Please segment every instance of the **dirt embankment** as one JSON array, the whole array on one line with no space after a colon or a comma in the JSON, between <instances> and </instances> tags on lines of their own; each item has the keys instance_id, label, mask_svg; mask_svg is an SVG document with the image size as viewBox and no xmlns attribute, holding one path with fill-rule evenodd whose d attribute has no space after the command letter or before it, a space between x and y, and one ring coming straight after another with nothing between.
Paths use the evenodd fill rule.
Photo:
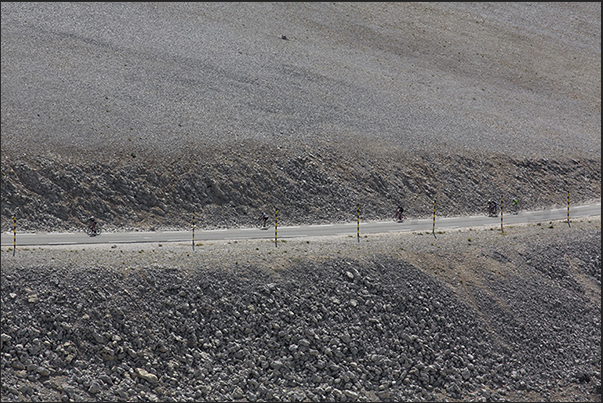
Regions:
<instances>
[{"instance_id":1,"label":"dirt embankment","mask_svg":"<svg viewBox=\"0 0 603 403\"><path fill-rule=\"evenodd\" d=\"M358 203L365 219L390 219L397 205L402 203L408 216L423 217L430 215L435 201L440 216L484 213L487 199L510 201L516 197L524 209L552 208L566 203L569 190L572 204L599 199L601 190L600 160L591 159L518 159L496 154L414 154L356 139L358 149L337 144L281 150L251 142L232 146L227 153L221 148L202 147L179 159L164 158L138 164L128 157L111 162L91 162L84 159L44 158L14 161L8 158L2 161L2 232L12 228L12 216L16 213L20 230L81 230L88 217L94 215L109 229L190 228L193 211L198 225L208 228L256 225L262 211L272 214L278 208L281 220L290 224L353 221Z\"/></svg>"}]
</instances>

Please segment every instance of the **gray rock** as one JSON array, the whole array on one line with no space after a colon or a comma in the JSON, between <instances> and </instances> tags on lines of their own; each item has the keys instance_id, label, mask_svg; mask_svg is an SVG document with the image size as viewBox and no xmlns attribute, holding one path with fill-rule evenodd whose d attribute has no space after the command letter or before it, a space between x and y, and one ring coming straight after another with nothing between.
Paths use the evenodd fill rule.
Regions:
<instances>
[{"instance_id":1,"label":"gray rock","mask_svg":"<svg viewBox=\"0 0 603 403\"><path fill-rule=\"evenodd\" d=\"M44 367L38 367L36 370L37 373L41 376L49 376L51 372L50 370Z\"/></svg>"},{"instance_id":2,"label":"gray rock","mask_svg":"<svg viewBox=\"0 0 603 403\"><path fill-rule=\"evenodd\" d=\"M101 391L101 387L98 381L92 381L88 389L88 392L92 394L96 394L100 392Z\"/></svg>"},{"instance_id":3,"label":"gray rock","mask_svg":"<svg viewBox=\"0 0 603 403\"><path fill-rule=\"evenodd\" d=\"M158 377L142 368L137 368L136 371L137 375L141 378L153 384L157 384L158 382Z\"/></svg>"},{"instance_id":4,"label":"gray rock","mask_svg":"<svg viewBox=\"0 0 603 403\"><path fill-rule=\"evenodd\" d=\"M106 342L105 338L99 333L95 331L93 331L92 335L97 344L105 344Z\"/></svg>"},{"instance_id":5,"label":"gray rock","mask_svg":"<svg viewBox=\"0 0 603 403\"><path fill-rule=\"evenodd\" d=\"M113 385L113 381L111 377L109 375L105 374L101 374L100 376L99 374L99 379L105 383L105 384L109 385Z\"/></svg>"},{"instance_id":6,"label":"gray rock","mask_svg":"<svg viewBox=\"0 0 603 403\"><path fill-rule=\"evenodd\" d=\"M231 396L232 396L233 399L241 399L246 396L245 395L242 389L238 386L236 386L233 391Z\"/></svg>"}]
</instances>

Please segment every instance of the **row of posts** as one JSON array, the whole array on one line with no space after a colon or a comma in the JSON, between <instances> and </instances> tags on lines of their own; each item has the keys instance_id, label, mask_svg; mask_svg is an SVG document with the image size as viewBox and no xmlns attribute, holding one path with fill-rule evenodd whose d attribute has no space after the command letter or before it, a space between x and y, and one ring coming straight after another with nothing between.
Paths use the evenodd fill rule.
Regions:
<instances>
[{"instance_id":1,"label":"row of posts","mask_svg":"<svg viewBox=\"0 0 603 403\"><path fill-rule=\"evenodd\" d=\"M356 206L357 238L357 242L360 243L360 204L357 204ZM500 209L500 217L501 233L504 233L504 224L503 220L504 212L504 203L503 196L501 196ZM274 239L275 247L279 246L278 245L277 229L278 227L278 211L279 210L275 209L275 226ZM434 199L433 206L432 231L434 238L437 238L435 233L436 211L436 202ZM570 219L570 194L568 190L567 195L567 223L571 228ZM193 240L193 252L194 250L194 212L193 215L193 232L192 236Z\"/></svg>"},{"instance_id":2,"label":"row of posts","mask_svg":"<svg viewBox=\"0 0 603 403\"><path fill-rule=\"evenodd\" d=\"M17 222L16 213L13 216L13 235L14 240L13 245L13 257L16 253L17 227ZM275 208L274 242L276 248L278 245L278 210ZM360 243L360 206L358 203L356 207L357 212L356 216L357 226L357 242ZM503 205L503 196L501 196L500 209L500 218L501 232L504 232L503 219L504 210ZM436 235L435 230L436 206L436 202L434 199L433 208L432 233L435 239ZM194 237L195 233L195 214L193 211L192 220L192 246L193 252L195 247L195 241ZM571 226L570 221L570 193L568 190L567 195L567 222L568 226Z\"/></svg>"}]
</instances>

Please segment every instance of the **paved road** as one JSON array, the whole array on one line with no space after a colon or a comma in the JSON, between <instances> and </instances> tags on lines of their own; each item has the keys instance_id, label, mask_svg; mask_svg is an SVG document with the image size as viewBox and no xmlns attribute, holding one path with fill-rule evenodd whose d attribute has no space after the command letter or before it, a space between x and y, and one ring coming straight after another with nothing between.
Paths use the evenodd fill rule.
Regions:
<instances>
[{"instance_id":1,"label":"paved road","mask_svg":"<svg viewBox=\"0 0 603 403\"><path fill-rule=\"evenodd\" d=\"M105 244L161 242L192 242L192 231L157 231L155 232L128 232L104 233L95 237L90 237L84 233L17 233L17 246L87 244ZM357 222L352 223L302 226L278 226L278 239L285 238L297 238L315 236L350 235L357 236ZM265 230L257 228L245 228L210 230L195 230L195 241L251 239L274 239L274 226ZM400 223L392 221L380 222L360 222L360 235L380 233L414 231L432 231L433 225L433 218L427 219L408 219ZM493 226L500 227L500 217L488 217L482 216L442 217L436 217L435 226L436 231L447 229L486 226ZM567 208L538 211L523 211L516 215L505 213L503 217L503 226L521 223L533 223L554 220L565 220L567 216ZM601 203L570 207L570 225L572 220L584 217L601 215ZM13 246L14 234L10 232L1 234L1 246Z\"/></svg>"}]
</instances>

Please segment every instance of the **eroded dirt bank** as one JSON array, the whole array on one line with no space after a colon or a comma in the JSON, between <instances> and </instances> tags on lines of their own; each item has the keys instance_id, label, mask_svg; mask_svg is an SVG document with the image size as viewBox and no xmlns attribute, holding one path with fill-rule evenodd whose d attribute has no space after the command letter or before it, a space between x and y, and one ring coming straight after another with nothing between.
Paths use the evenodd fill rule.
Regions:
<instances>
[{"instance_id":1,"label":"eroded dirt bank","mask_svg":"<svg viewBox=\"0 0 603 403\"><path fill-rule=\"evenodd\" d=\"M502 200L520 199L522 209L543 209L566 205L568 190L573 204L600 199L601 188L600 160L564 158L518 159L492 153L486 155L465 152L434 154L405 152L398 148L357 140L358 144L324 144L320 146L279 149L252 142L235 145L228 149L201 147L177 158L158 157L139 163L125 154L121 159L92 161L82 158L41 157L22 160L2 159L2 231L11 230L13 213L17 215L20 230L81 230L89 216L94 215L109 229L191 228L192 212L196 214L197 224L209 228L257 225L261 210L271 214L279 208L281 220L290 224L347 221L354 220L358 203L365 219L388 219L393 217L397 205L402 203L408 216L423 217L431 215L436 200L439 214L444 216L484 213L487 199Z\"/></svg>"}]
</instances>

